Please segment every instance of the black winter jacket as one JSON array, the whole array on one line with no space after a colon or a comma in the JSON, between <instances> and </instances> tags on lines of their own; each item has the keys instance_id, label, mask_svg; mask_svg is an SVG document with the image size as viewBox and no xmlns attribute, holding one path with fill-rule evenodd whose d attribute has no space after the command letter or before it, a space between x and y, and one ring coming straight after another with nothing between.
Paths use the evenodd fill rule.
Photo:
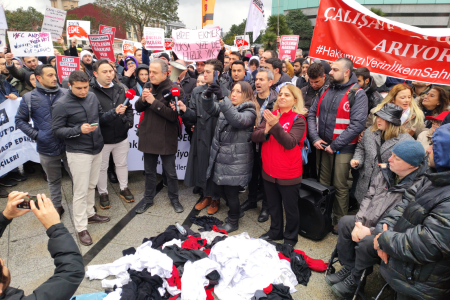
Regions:
<instances>
[{"instance_id":1,"label":"black winter jacket","mask_svg":"<svg viewBox=\"0 0 450 300\"><path fill-rule=\"evenodd\" d=\"M219 117L216 127L210 153L209 164L207 171L207 179L212 176L212 180L218 185L241 186L247 185L252 176L252 172L254 156L251 138L257 115L254 103L250 102L245 102L235 107L232 103L230 99L226 97L218 103L214 102L211 98L206 98L202 95L203 106L206 112L212 116Z\"/></svg>"},{"instance_id":2,"label":"black winter jacket","mask_svg":"<svg viewBox=\"0 0 450 300\"><path fill-rule=\"evenodd\" d=\"M318 102L318 98L312 105L308 114L308 134L311 139L312 144L321 139L331 146L331 149L335 152L340 151L341 154L354 152L357 144L349 145L352 140L364 130L367 117L368 105L367 95L361 89L356 92L354 104L350 110L350 125L333 141L333 134L336 121L337 110L344 95L357 80L356 76L352 74L348 82L344 84L331 83L329 88L321 103L319 118L317 125L316 116Z\"/></svg>"},{"instance_id":3,"label":"black winter jacket","mask_svg":"<svg viewBox=\"0 0 450 300\"><path fill-rule=\"evenodd\" d=\"M381 103L384 98L383 97L377 90L378 88L373 77L370 77L370 80L367 86L364 90L365 91L368 98L368 110L369 108L368 114L369 114L371 110L379 104Z\"/></svg>"},{"instance_id":4,"label":"black winter jacket","mask_svg":"<svg viewBox=\"0 0 450 300\"><path fill-rule=\"evenodd\" d=\"M187 71L184 77L181 81L180 83L185 95L185 101L186 105L188 105L190 101L191 95L197 84L197 80L189 75L189 71L188 73Z\"/></svg>"},{"instance_id":5,"label":"black winter jacket","mask_svg":"<svg viewBox=\"0 0 450 300\"><path fill-rule=\"evenodd\" d=\"M282 71L280 79L275 83L271 86L271 89L276 90L280 84L287 82L291 82L292 79L291 78L289 75L283 72Z\"/></svg>"},{"instance_id":6,"label":"black winter jacket","mask_svg":"<svg viewBox=\"0 0 450 300\"><path fill-rule=\"evenodd\" d=\"M128 137L128 131L133 125L134 121L134 117L132 105L129 103L124 114L120 115L111 122L104 124L100 127L101 132L105 144L113 144L120 143ZM103 111L109 111L124 103L127 98L125 96L125 90L120 84L114 83L113 89L113 99L100 87L95 77L90 80L90 92L96 95L97 99L98 99Z\"/></svg>"},{"instance_id":7,"label":"black winter jacket","mask_svg":"<svg viewBox=\"0 0 450 300\"><path fill-rule=\"evenodd\" d=\"M68 90L60 88L56 93L49 93L38 87L25 95L21 101L15 120L16 127L23 131L29 137L36 141L37 145L37 152L49 156L56 156L65 151L65 147L64 140L55 137L52 132L52 119L51 108L54 103L63 96L68 93ZM31 117L35 126L33 128L29 123L29 111L28 106L25 100L28 96L31 100Z\"/></svg>"},{"instance_id":8,"label":"black winter jacket","mask_svg":"<svg viewBox=\"0 0 450 300\"><path fill-rule=\"evenodd\" d=\"M301 89L304 102L304 107L309 110L312 105L319 94L328 88L330 84L328 75L326 75L326 77L324 85L320 88L318 90L314 90L308 81L307 85L302 87ZM297 88L298 86L298 81L300 78L297 81Z\"/></svg>"},{"instance_id":9,"label":"black winter jacket","mask_svg":"<svg viewBox=\"0 0 450 300\"><path fill-rule=\"evenodd\" d=\"M62 97L52 105L52 130L54 135L58 138L65 140L66 148L66 152L77 153L81 153L95 155L102 151L104 144L100 128L98 128L94 131L87 134L81 133L81 126L85 123L91 124L94 123L99 123L100 127L103 126L109 122L113 122L118 116L114 109L104 113L98 99L93 93L89 92L85 98L79 98L69 91L69 93Z\"/></svg>"}]
</instances>

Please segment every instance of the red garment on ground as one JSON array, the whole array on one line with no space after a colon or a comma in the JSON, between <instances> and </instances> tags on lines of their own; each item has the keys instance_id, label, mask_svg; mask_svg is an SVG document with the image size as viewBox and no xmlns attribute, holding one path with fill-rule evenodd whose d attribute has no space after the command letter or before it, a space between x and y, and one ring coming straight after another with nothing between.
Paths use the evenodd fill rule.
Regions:
<instances>
[{"instance_id":1,"label":"red garment on ground","mask_svg":"<svg viewBox=\"0 0 450 300\"><path fill-rule=\"evenodd\" d=\"M329 263L326 263L322 260L318 259L314 259L307 256L304 251L298 250L293 250L297 253L303 255L306 262L311 270L318 272L322 272L326 271L328 264ZM282 253L278 252L278 255L280 259L284 259L290 262L290 259L284 256Z\"/></svg>"},{"instance_id":2,"label":"red garment on ground","mask_svg":"<svg viewBox=\"0 0 450 300\"><path fill-rule=\"evenodd\" d=\"M213 225L212 231L225 234L225 235L229 235L228 234L224 229L220 230L218 228L216 225Z\"/></svg>"},{"instance_id":3,"label":"red garment on ground","mask_svg":"<svg viewBox=\"0 0 450 300\"><path fill-rule=\"evenodd\" d=\"M269 286L263 289L263 292L268 295L269 294L272 292L273 288L272 284L269 285Z\"/></svg>"},{"instance_id":4,"label":"red garment on ground","mask_svg":"<svg viewBox=\"0 0 450 300\"><path fill-rule=\"evenodd\" d=\"M204 251L209 257L211 250L212 249L203 249L203 253Z\"/></svg>"},{"instance_id":5,"label":"red garment on ground","mask_svg":"<svg viewBox=\"0 0 450 300\"><path fill-rule=\"evenodd\" d=\"M166 279L170 287L171 286L175 286L178 288L176 289L181 289L181 279L179 275L179 273L174 264L173 266L172 277Z\"/></svg>"},{"instance_id":6,"label":"red garment on ground","mask_svg":"<svg viewBox=\"0 0 450 300\"><path fill-rule=\"evenodd\" d=\"M187 240L183 242L183 243L181 248L186 249L190 249L199 250L204 247L207 243L207 241L206 239L202 239L197 237L189 236ZM201 243L197 242L200 241L201 241Z\"/></svg>"},{"instance_id":7,"label":"red garment on ground","mask_svg":"<svg viewBox=\"0 0 450 300\"><path fill-rule=\"evenodd\" d=\"M207 295L206 300L213 300L215 299L213 295L212 296L212 292L214 292L214 288L210 288L212 289L205 289L206 295Z\"/></svg>"}]
</instances>

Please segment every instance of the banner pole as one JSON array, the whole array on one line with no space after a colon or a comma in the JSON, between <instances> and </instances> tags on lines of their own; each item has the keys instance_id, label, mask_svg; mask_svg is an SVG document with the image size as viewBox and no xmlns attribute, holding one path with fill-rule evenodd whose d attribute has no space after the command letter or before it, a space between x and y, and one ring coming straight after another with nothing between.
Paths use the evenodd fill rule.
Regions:
<instances>
[{"instance_id":1,"label":"banner pole","mask_svg":"<svg viewBox=\"0 0 450 300\"><path fill-rule=\"evenodd\" d=\"M278 8L277 19L277 38L279 35L279 0L278 1L278 5L277 10Z\"/></svg>"}]
</instances>

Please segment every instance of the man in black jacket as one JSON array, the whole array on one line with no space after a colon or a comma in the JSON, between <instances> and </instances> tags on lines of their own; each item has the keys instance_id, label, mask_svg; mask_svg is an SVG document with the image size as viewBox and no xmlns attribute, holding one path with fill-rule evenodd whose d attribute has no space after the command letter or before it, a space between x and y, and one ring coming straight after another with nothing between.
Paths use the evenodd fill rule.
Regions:
<instances>
[{"instance_id":1,"label":"man in black jacket","mask_svg":"<svg viewBox=\"0 0 450 300\"><path fill-rule=\"evenodd\" d=\"M368 98L368 115L371 110L379 104L380 104L383 99L382 95L377 91L377 86L372 76L371 78L370 71L365 67L361 67L355 70L355 74L357 77L359 86L365 91Z\"/></svg>"},{"instance_id":2,"label":"man in black jacket","mask_svg":"<svg viewBox=\"0 0 450 300\"><path fill-rule=\"evenodd\" d=\"M38 61L37 57L33 56L25 57L22 58L23 63L23 67L18 69L14 64L12 61L13 57L13 53L7 53L5 56L6 63L6 67L9 72L11 76L19 80L22 84L21 83L22 88L24 88L26 84L25 80L25 76L27 72L34 72L34 70L38 65ZM18 90L19 94L23 90Z\"/></svg>"},{"instance_id":3,"label":"man in black jacket","mask_svg":"<svg viewBox=\"0 0 450 300\"><path fill-rule=\"evenodd\" d=\"M1 272L0 277L0 299L11 300L63 300L70 299L81 283L84 277L84 266L81 254L72 236L60 221L59 215L53 206L52 201L43 194L37 196L38 209L32 200L30 203L31 210L47 230L46 232L49 237L48 249L54 261L56 268L53 276L33 291L33 295L25 296L23 290L10 287L11 278L11 274L6 265L4 260L0 259ZM16 192L9 193L9 199L5 209L0 215L0 237L13 218L19 217L30 211L29 209L19 210L17 206L28 193Z\"/></svg>"},{"instance_id":4,"label":"man in black jacket","mask_svg":"<svg viewBox=\"0 0 450 300\"><path fill-rule=\"evenodd\" d=\"M290 76L282 71L282 62L280 59L276 58L270 58L265 61L265 67L271 71L274 75L274 82L272 86L271 85L271 89L276 90L279 85L286 82L291 82L291 80Z\"/></svg>"},{"instance_id":5,"label":"man in black jacket","mask_svg":"<svg viewBox=\"0 0 450 300\"><path fill-rule=\"evenodd\" d=\"M227 90L231 91L232 87L233 87L234 83L241 81L245 81L249 83L254 91L255 87L252 76L250 72L246 72L244 62L243 62L239 60L233 62L230 69L231 79L230 81L224 84L224 87L228 89Z\"/></svg>"},{"instance_id":6,"label":"man in black jacket","mask_svg":"<svg viewBox=\"0 0 450 300\"><path fill-rule=\"evenodd\" d=\"M102 223L110 221L109 217L97 215L94 210L95 200L95 187L98 181L102 156L101 152L104 145L102 134L98 127L99 123L103 126L114 122L119 115L125 113L126 107L121 104L105 113L96 96L89 92L89 79L85 72L79 71L73 71L69 77L70 92L53 104L52 109L52 131L56 137L65 140L68 162L73 178L73 203L74 223L81 244L88 246L93 243L87 228L87 223Z\"/></svg>"},{"instance_id":7,"label":"man in black jacket","mask_svg":"<svg viewBox=\"0 0 450 300\"><path fill-rule=\"evenodd\" d=\"M121 115L112 122L102 125L100 129L104 140L104 147L102 151L102 159L99 178L97 186L100 197L100 208L107 209L111 207L108 195L107 186L107 171L111 152L112 153L115 165L115 170L120 186L120 192L119 197L128 203L134 202L134 197L128 187L128 175L127 160L129 148L128 131L133 125L134 118L132 106L128 103L125 113ZM123 104L126 100L124 88L120 85L113 82L115 75L115 71L106 59L100 59L93 65L94 77L90 81L90 92L96 95L103 110L108 111Z\"/></svg>"}]
</instances>

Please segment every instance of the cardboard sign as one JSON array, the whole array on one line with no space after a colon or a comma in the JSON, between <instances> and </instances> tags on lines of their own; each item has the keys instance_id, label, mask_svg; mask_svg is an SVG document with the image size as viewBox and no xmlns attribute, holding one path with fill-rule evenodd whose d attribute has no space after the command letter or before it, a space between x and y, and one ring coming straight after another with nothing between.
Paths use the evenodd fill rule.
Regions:
<instances>
[{"instance_id":1,"label":"cardboard sign","mask_svg":"<svg viewBox=\"0 0 450 300\"><path fill-rule=\"evenodd\" d=\"M69 76L71 72L75 71L80 69L80 58L78 57L66 56L65 56L60 55L56 56L56 61L57 71L60 82L62 82L65 78Z\"/></svg>"},{"instance_id":2,"label":"cardboard sign","mask_svg":"<svg viewBox=\"0 0 450 300\"><path fill-rule=\"evenodd\" d=\"M125 57L126 56L134 56L135 51L138 49L135 42L127 40L124 40L122 46L122 51Z\"/></svg>"},{"instance_id":3,"label":"cardboard sign","mask_svg":"<svg viewBox=\"0 0 450 300\"><path fill-rule=\"evenodd\" d=\"M145 49L150 50L165 50L165 46L164 29L160 28L158 28L144 27L144 36L146 40L146 42Z\"/></svg>"},{"instance_id":4,"label":"cardboard sign","mask_svg":"<svg viewBox=\"0 0 450 300\"><path fill-rule=\"evenodd\" d=\"M42 27L41 32L50 32L53 41L57 41L62 34L64 28L64 24L66 17L67 12L65 10L61 10L56 8L50 7L47 6L46 9Z\"/></svg>"},{"instance_id":5,"label":"cardboard sign","mask_svg":"<svg viewBox=\"0 0 450 300\"><path fill-rule=\"evenodd\" d=\"M0 29L8 29L6 18L3 6L1 4L0 6Z\"/></svg>"},{"instance_id":6,"label":"cardboard sign","mask_svg":"<svg viewBox=\"0 0 450 300\"><path fill-rule=\"evenodd\" d=\"M239 48L232 46L227 45L223 46L225 47L225 55L229 55L233 52L239 51Z\"/></svg>"},{"instance_id":7,"label":"cardboard sign","mask_svg":"<svg viewBox=\"0 0 450 300\"><path fill-rule=\"evenodd\" d=\"M115 42L114 41L114 40L116 29L115 27L106 26L104 25L100 25L99 30L99 34L105 34L109 36L110 38L111 43Z\"/></svg>"},{"instance_id":8,"label":"cardboard sign","mask_svg":"<svg viewBox=\"0 0 450 300\"><path fill-rule=\"evenodd\" d=\"M75 38L79 40L88 40L88 36L90 33L90 21L89 21L67 20L67 39L70 46L70 39Z\"/></svg>"},{"instance_id":9,"label":"cardboard sign","mask_svg":"<svg viewBox=\"0 0 450 300\"><path fill-rule=\"evenodd\" d=\"M282 36L281 39L281 43L279 51L279 59L283 60L288 57L290 61L294 61L295 59L296 52L298 45L299 40L299 36L297 35L289 35L287 36Z\"/></svg>"},{"instance_id":10,"label":"cardboard sign","mask_svg":"<svg viewBox=\"0 0 450 300\"><path fill-rule=\"evenodd\" d=\"M2 29L0 29L0 53L3 53L4 51L4 47L6 47L6 30Z\"/></svg>"},{"instance_id":11,"label":"cardboard sign","mask_svg":"<svg viewBox=\"0 0 450 300\"><path fill-rule=\"evenodd\" d=\"M221 49L220 39L221 37L221 32L220 27L216 26L205 29L197 30L184 29L172 30L172 38L174 42L173 50L180 59L187 61L205 61L211 59L216 58Z\"/></svg>"},{"instance_id":12,"label":"cardboard sign","mask_svg":"<svg viewBox=\"0 0 450 300\"><path fill-rule=\"evenodd\" d=\"M242 50L246 50L250 49L250 46L249 35L243 35L239 36L235 36L234 46L239 48L242 47Z\"/></svg>"},{"instance_id":13,"label":"cardboard sign","mask_svg":"<svg viewBox=\"0 0 450 300\"><path fill-rule=\"evenodd\" d=\"M165 50L168 51L172 51L172 47L170 47L170 45L172 41L172 39L170 38L166 38L165 41Z\"/></svg>"},{"instance_id":14,"label":"cardboard sign","mask_svg":"<svg viewBox=\"0 0 450 300\"><path fill-rule=\"evenodd\" d=\"M8 36L12 54L17 57L36 56L54 56L53 44L51 38L50 33L36 32L18 32L8 31Z\"/></svg>"},{"instance_id":15,"label":"cardboard sign","mask_svg":"<svg viewBox=\"0 0 450 300\"><path fill-rule=\"evenodd\" d=\"M99 59L103 58L113 62L115 62L115 57L113 49L113 42L112 44L108 35L88 35L89 42L96 57Z\"/></svg>"}]
</instances>

